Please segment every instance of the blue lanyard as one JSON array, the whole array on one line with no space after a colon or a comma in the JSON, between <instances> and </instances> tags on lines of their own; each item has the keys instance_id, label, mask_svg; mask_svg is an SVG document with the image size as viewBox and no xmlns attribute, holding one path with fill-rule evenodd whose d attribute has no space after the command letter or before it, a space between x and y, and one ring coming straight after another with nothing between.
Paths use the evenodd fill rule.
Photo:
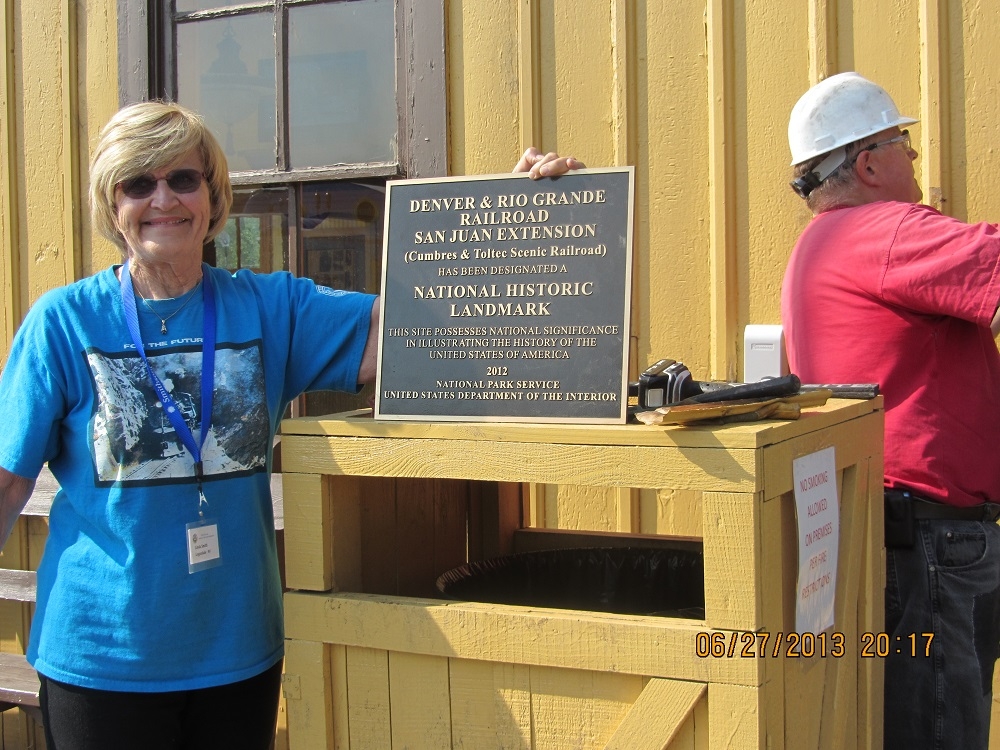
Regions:
<instances>
[{"instance_id":1,"label":"blue lanyard","mask_svg":"<svg viewBox=\"0 0 1000 750\"><path fill-rule=\"evenodd\" d=\"M169 420L184 444L194 458L194 468L200 494L203 471L201 450L204 444L211 425L213 404L216 325L215 292L208 269L203 267L203 330L202 349L201 402L202 414L200 434L200 442L195 443L194 438L175 402L149 364L142 342L128 259L121 269L121 293L127 325L133 342L145 365L149 377L158 395Z\"/></svg>"}]
</instances>

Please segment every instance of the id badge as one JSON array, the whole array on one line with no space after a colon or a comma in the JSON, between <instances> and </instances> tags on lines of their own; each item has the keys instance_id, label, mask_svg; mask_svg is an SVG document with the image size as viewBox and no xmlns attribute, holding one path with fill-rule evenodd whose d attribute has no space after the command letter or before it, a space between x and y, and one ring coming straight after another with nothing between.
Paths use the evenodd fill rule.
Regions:
<instances>
[{"instance_id":1,"label":"id badge","mask_svg":"<svg viewBox=\"0 0 1000 750\"><path fill-rule=\"evenodd\" d=\"M221 555L217 522L212 519L202 519L186 525L187 549L189 573L194 573L217 566L221 564Z\"/></svg>"}]
</instances>

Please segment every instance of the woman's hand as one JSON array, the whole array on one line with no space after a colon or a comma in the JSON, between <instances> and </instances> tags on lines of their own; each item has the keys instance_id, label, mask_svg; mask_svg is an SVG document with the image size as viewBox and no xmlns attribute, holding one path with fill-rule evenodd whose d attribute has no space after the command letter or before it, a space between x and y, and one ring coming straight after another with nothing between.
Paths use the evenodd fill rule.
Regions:
<instances>
[{"instance_id":1,"label":"woman's hand","mask_svg":"<svg viewBox=\"0 0 1000 750\"><path fill-rule=\"evenodd\" d=\"M571 156L561 157L554 152L542 153L534 147L529 147L524 153L512 172L528 172L530 179L538 179L542 177L553 177L561 175L571 170L586 168L584 163Z\"/></svg>"}]
</instances>

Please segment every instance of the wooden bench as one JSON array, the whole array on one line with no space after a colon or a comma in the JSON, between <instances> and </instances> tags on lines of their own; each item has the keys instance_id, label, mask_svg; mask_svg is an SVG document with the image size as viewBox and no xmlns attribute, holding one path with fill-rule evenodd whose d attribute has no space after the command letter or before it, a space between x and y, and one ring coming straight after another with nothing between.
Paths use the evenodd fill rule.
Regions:
<instances>
[{"instance_id":1,"label":"wooden bench","mask_svg":"<svg viewBox=\"0 0 1000 750\"><path fill-rule=\"evenodd\" d=\"M19 707L40 724L42 719L39 701L39 682L38 675L22 654L0 653L0 712ZM0 600L27 602L35 602L36 576L34 571L0 569Z\"/></svg>"}]
</instances>

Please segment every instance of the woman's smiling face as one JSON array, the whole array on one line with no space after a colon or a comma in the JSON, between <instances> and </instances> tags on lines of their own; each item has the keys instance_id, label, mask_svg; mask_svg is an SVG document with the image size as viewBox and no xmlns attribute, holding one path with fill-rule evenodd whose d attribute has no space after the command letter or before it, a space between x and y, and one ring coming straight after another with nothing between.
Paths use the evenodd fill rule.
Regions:
<instances>
[{"instance_id":1,"label":"woman's smiling face","mask_svg":"<svg viewBox=\"0 0 1000 750\"><path fill-rule=\"evenodd\" d=\"M196 191L188 193L175 193L163 178L178 169L203 170L202 159L193 151L183 158L151 174L158 179L154 192L145 198L129 198L120 185L116 187L117 224L128 245L128 256L141 263L201 263L203 244L211 223L211 200L207 183L203 181Z\"/></svg>"}]
</instances>

